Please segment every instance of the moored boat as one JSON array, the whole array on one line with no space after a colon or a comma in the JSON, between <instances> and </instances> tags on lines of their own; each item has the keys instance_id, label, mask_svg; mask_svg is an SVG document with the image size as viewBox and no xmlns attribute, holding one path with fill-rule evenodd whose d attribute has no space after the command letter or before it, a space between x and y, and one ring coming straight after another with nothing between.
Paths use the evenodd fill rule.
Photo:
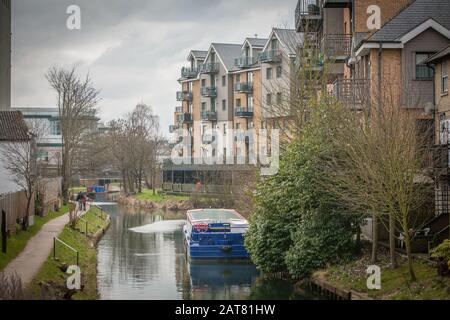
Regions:
<instances>
[{"instance_id":1,"label":"moored boat","mask_svg":"<svg viewBox=\"0 0 450 320\"><path fill-rule=\"evenodd\" d=\"M248 228L248 221L235 210L223 209L200 209L196 210L191 210L187 212L188 223L183 227L187 254L192 260L237 259L248 259L249 255L244 245L244 236Z\"/></svg>"}]
</instances>

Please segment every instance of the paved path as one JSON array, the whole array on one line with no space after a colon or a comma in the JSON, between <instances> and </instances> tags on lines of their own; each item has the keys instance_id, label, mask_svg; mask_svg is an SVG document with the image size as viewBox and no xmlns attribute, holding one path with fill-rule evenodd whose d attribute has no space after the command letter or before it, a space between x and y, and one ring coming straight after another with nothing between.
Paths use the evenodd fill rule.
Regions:
<instances>
[{"instance_id":1,"label":"paved path","mask_svg":"<svg viewBox=\"0 0 450 320\"><path fill-rule=\"evenodd\" d=\"M65 226L69 221L69 213L67 213L46 223L36 235L29 239L26 246L22 252L8 264L4 270L5 274L16 273L21 278L23 286L26 287L33 279L37 274L44 263L52 251L54 237L57 237L63 230Z\"/></svg>"}]
</instances>

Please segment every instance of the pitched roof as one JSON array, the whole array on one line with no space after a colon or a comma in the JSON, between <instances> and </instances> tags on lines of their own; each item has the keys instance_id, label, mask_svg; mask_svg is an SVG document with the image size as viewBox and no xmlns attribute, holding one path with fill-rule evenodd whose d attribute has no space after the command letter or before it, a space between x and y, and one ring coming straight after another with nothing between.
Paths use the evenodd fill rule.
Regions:
<instances>
[{"instance_id":1,"label":"pitched roof","mask_svg":"<svg viewBox=\"0 0 450 320\"><path fill-rule=\"evenodd\" d=\"M304 42L304 34L302 33L298 33L296 30L292 29L285 29L273 28L273 32L281 43L287 50L289 54L296 54L299 46L302 46Z\"/></svg>"},{"instance_id":2,"label":"pitched roof","mask_svg":"<svg viewBox=\"0 0 450 320\"><path fill-rule=\"evenodd\" d=\"M208 52L209 51L197 50L191 50L190 54L191 54L197 59L203 60L206 56Z\"/></svg>"},{"instance_id":3,"label":"pitched roof","mask_svg":"<svg viewBox=\"0 0 450 320\"><path fill-rule=\"evenodd\" d=\"M26 141L30 140L29 130L24 120L21 112L17 111L0 111L0 141Z\"/></svg>"},{"instance_id":4,"label":"pitched roof","mask_svg":"<svg viewBox=\"0 0 450 320\"><path fill-rule=\"evenodd\" d=\"M427 63L433 63L441 60L442 58L450 56L450 46L449 46L445 48L432 56L425 61Z\"/></svg>"},{"instance_id":5,"label":"pitched roof","mask_svg":"<svg viewBox=\"0 0 450 320\"><path fill-rule=\"evenodd\" d=\"M256 47L264 47L268 39L262 38L247 38L244 40L249 42L251 46Z\"/></svg>"},{"instance_id":6,"label":"pitched roof","mask_svg":"<svg viewBox=\"0 0 450 320\"><path fill-rule=\"evenodd\" d=\"M233 70L235 61L235 58L241 56L241 51L242 45L240 44L232 44L216 43L212 43L212 47L214 48L216 53L220 59L223 63L225 67L228 71Z\"/></svg>"},{"instance_id":7,"label":"pitched roof","mask_svg":"<svg viewBox=\"0 0 450 320\"><path fill-rule=\"evenodd\" d=\"M416 0L388 22L383 27L368 38L368 41L391 42L398 41L400 38L426 21L432 19L439 24L450 30L450 0Z\"/></svg>"}]
</instances>

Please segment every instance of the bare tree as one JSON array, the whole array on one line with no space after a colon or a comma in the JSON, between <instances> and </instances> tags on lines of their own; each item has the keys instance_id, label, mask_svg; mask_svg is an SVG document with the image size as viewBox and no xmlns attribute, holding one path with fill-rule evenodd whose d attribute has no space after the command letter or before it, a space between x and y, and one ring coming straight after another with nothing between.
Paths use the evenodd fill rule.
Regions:
<instances>
[{"instance_id":1,"label":"bare tree","mask_svg":"<svg viewBox=\"0 0 450 320\"><path fill-rule=\"evenodd\" d=\"M57 97L57 102L59 110L60 124L63 141L61 170L63 179L62 186L62 192L65 201L68 201L68 192L71 182L72 172L76 158L84 139L85 135L91 127L96 115L96 105L99 100L99 91L94 88L92 81L88 74L83 80L76 74L75 68L67 69L58 68L54 67L47 72L46 77L52 88L56 91Z\"/></svg>"}]
</instances>

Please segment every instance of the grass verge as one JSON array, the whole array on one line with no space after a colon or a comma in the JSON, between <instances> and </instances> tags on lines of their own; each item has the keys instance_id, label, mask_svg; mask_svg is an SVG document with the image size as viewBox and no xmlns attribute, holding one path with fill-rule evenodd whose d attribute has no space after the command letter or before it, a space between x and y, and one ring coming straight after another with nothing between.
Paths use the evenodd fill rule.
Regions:
<instances>
[{"instance_id":1,"label":"grass verge","mask_svg":"<svg viewBox=\"0 0 450 320\"><path fill-rule=\"evenodd\" d=\"M371 265L369 252L365 251L362 256L357 259L338 265L330 266L326 271L326 279L335 286L349 290L353 290L367 294L370 298L377 299L402 300L450 300L450 278L438 277L436 268L421 260L416 259L414 263L414 270L418 280L412 283L409 279L409 274L407 266L406 259L398 258L399 267L395 269L390 268L388 253L382 254L378 263L381 269L381 290L368 290L366 285L367 277L366 270L367 266Z\"/></svg>"},{"instance_id":2,"label":"grass verge","mask_svg":"<svg viewBox=\"0 0 450 320\"><path fill-rule=\"evenodd\" d=\"M29 239L35 235L41 230L42 226L51 220L56 218L68 212L68 206L62 206L58 212L51 211L44 217L34 216L34 225L29 227L26 231L19 231L15 234L10 237L7 242L7 251L6 255L0 252L0 271L4 269L8 264L12 260L23 251ZM0 238L0 248L2 243Z\"/></svg>"},{"instance_id":3,"label":"grass verge","mask_svg":"<svg viewBox=\"0 0 450 320\"><path fill-rule=\"evenodd\" d=\"M72 229L68 224L58 238L79 252L79 264L82 274L82 290L78 291L72 298L76 300L94 300L98 298L97 285L97 269L96 271L97 260L96 249L92 244L92 240L84 234L85 230L85 223L79 219L76 229ZM57 260L53 260L53 251L50 255L31 284L29 289L34 297L40 297L40 283L54 283L60 286L65 287L69 275L61 270L61 266L66 265L76 265L76 253L58 243L56 247L56 254ZM108 220L103 217L100 209L93 207L82 217L89 222L88 227L89 235L92 235L103 228L107 226Z\"/></svg>"},{"instance_id":4,"label":"grass verge","mask_svg":"<svg viewBox=\"0 0 450 320\"><path fill-rule=\"evenodd\" d=\"M153 194L153 190L145 189L144 188L143 192L134 196L137 200L142 201L146 201L161 202L169 200L181 201L191 199L187 196L167 195L162 194L159 189L158 191L157 189L156 194Z\"/></svg>"}]
</instances>

